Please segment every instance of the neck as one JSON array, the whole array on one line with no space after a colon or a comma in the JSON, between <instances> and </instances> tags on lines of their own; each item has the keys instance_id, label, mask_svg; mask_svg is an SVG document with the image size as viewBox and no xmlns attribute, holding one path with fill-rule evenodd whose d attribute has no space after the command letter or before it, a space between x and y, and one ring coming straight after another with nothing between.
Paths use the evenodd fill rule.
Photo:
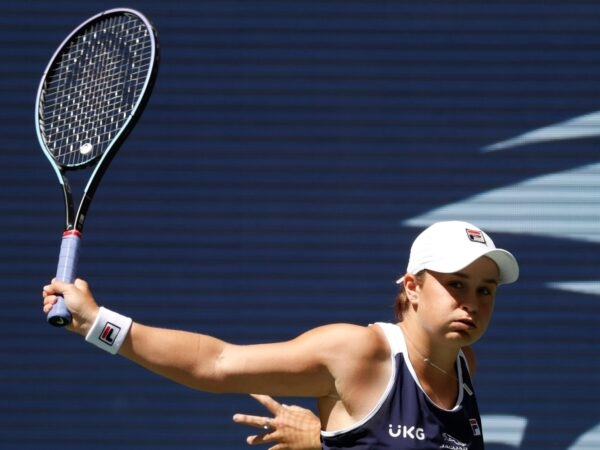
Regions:
<instances>
[{"instance_id":1,"label":"neck","mask_svg":"<svg viewBox=\"0 0 600 450\"><path fill-rule=\"evenodd\" d=\"M436 360L429 357L435 352L425 350L421 350L408 333L404 327L403 329L405 339L407 343L408 355L422 388L429 398L436 404L441 407L449 409L455 405L459 391L458 384L459 384L456 366L456 361L457 351L447 351L445 357L441 357ZM423 348L433 348L424 346Z\"/></svg>"},{"instance_id":2,"label":"neck","mask_svg":"<svg viewBox=\"0 0 600 450\"><path fill-rule=\"evenodd\" d=\"M407 325L401 325L406 340L409 353L409 357L415 368L419 368L422 375L435 376L436 375L450 377L456 380L456 360L458 353L457 349L442 348L438 345L434 344L430 339L421 337L420 334L412 330Z\"/></svg>"}]
</instances>

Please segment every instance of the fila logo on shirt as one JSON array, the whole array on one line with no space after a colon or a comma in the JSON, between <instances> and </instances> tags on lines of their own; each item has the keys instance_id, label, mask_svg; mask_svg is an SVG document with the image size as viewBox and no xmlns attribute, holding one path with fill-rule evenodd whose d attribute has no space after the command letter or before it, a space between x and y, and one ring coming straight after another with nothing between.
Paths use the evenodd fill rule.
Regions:
<instances>
[{"instance_id":1,"label":"fila logo on shirt","mask_svg":"<svg viewBox=\"0 0 600 450\"><path fill-rule=\"evenodd\" d=\"M388 431L390 436L394 438L400 438L416 440L421 440L421 441L425 439L425 433L423 428L419 428L414 426L407 426L399 425L395 426L389 423L389 427Z\"/></svg>"},{"instance_id":2,"label":"fila logo on shirt","mask_svg":"<svg viewBox=\"0 0 600 450\"><path fill-rule=\"evenodd\" d=\"M473 418L471 418L470 420L469 418L469 423L472 429L474 437L475 436L481 436L481 430L478 423L477 419Z\"/></svg>"},{"instance_id":3,"label":"fila logo on shirt","mask_svg":"<svg viewBox=\"0 0 600 450\"><path fill-rule=\"evenodd\" d=\"M119 333L122 329L120 327L110 322L106 322L99 337L101 341L110 346L112 346Z\"/></svg>"}]
</instances>

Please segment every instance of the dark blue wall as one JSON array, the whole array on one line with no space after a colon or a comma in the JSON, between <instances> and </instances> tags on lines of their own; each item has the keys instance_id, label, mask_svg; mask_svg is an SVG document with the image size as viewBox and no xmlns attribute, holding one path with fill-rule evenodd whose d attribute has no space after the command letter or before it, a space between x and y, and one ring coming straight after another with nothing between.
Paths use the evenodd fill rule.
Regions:
<instances>
[{"instance_id":1,"label":"dark blue wall","mask_svg":"<svg viewBox=\"0 0 600 450\"><path fill-rule=\"evenodd\" d=\"M598 166L600 91L600 5L593 2L534 1L526 2L183 1L131 1L126 5L144 11L160 30L163 65L149 106L101 184L86 224L80 271L103 304L148 324L208 332L239 343L286 339L325 322L391 320L396 276L404 270L409 246L421 227L442 217L472 220L492 234L497 244L513 250L522 264L521 282L501 289L492 326L480 344L477 386L490 449L597 450L600 439L600 365L598 358L600 303L600 170ZM243 448L246 430L230 422L233 412L262 410L243 395L214 396L175 386L119 358L102 353L70 334L46 325L41 309L41 287L54 275L63 219L61 195L54 175L35 138L33 111L38 81L53 51L72 29L90 15L123 3L117 1L5 2L0 19L2 171L1 175L3 322L0 332L0 446L4 449L164 449Z\"/></svg>"}]
</instances>

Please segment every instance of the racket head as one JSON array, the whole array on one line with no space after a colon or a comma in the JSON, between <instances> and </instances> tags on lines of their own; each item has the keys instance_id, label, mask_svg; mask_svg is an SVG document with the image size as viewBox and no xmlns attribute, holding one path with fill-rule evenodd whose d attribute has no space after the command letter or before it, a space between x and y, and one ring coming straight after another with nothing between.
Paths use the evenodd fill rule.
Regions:
<instances>
[{"instance_id":1,"label":"racket head","mask_svg":"<svg viewBox=\"0 0 600 450\"><path fill-rule=\"evenodd\" d=\"M84 21L61 43L50 60L40 82L36 98L35 117L38 141L56 171L63 171L95 166L104 161L108 163L141 114L150 96L158 70L159 52L157 33L148 19L138 11L126 8L117 8L102 12Z\"/></svg>"}]
</instances>

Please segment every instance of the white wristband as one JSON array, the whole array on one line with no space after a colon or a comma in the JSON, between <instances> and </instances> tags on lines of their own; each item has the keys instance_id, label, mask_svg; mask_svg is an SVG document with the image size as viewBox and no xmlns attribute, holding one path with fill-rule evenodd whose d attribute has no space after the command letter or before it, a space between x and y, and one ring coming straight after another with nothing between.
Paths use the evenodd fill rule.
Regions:
<instances>
[{"instance_id":1,"label":"white wristband","mask_svg":"<svg viewBox=\"0 0 600 450\"><path fill-rule=\"evenodd\" d=\"M86 336L85 340L112 354L117 354L128 333L132 323L132 319L119 314L103 307L100 307L98 314L92 326Z\"/></svg>"}]
</instances>

